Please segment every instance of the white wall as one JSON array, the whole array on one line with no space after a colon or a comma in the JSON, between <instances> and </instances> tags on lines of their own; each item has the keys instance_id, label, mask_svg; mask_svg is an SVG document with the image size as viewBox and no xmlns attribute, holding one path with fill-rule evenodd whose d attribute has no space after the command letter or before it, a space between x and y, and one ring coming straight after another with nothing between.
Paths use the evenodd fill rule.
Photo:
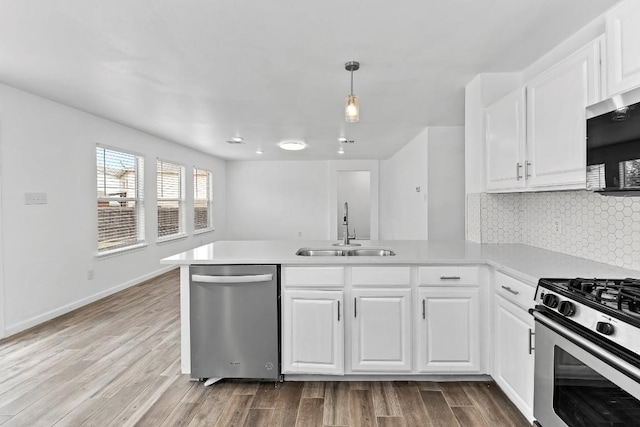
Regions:
<instances>
[{"instance_id":1,"label":"white wall","mask_svg":"<svg viewBox=\"0 0 640 427\"><path fill-rule=\"evenodd\" d=\"M432 127L428 129L428 165L427 169L428 177L428 235L430 240L463 240L465 235L465 185L464 170L465 166L464 127L460 126L452 126L450 127Z\"/></svg>"},{"instance_id":2,"label":"white wall","mask_svg":"<svg viewBox=\"0 0 640 427\"><path fill-rule=\"evenodd\" d=\"M213 157L4 85L0 85L0 132L2 183L2 204L5 330L8 335L49 319L135 283L167 268L159 264L160 258L224 237L225 223L225 162ZM133 151L145 157L146 235L149 246L137 251L108 258L97 259L96 169L95 150L97 143ZM157 157L182 163L190 170L194 165L214 171L214 221L217 231L163 244L155 244L157 222L155 210L155 165ZM47 205L24 205L25 192L42 192L47 194ZM88 270L95 270L95 279L88 280ZM188 173L187 188L192 188L192 175ZM187 223L192 229L193 219L187 214Z\"/></svg>"},{"instance_id":3,"label":"white wall","mask_svg":"<svg viewBox=\"0 0 640 427\"><path fill-rule=\"evenodd\" d=\"M408 143L391 158L380 162L380 236L381 240L400 239L407 239L412 240L428 238L427 172L428 156L428 130L427 128ZM416 192L416 187L420 187L420 192Z\"/></svg>"},{"instance_id":4,"label":"white wall","mask_svg":"<svg viewBox=\"0 0 640 427\"><path fill-rule=\"evenodd\" d=\"M272 161L268 162L250 161L228 161L227 166L227 238L231 240L322 239L329 239L329 214L332 210L329 205L329 170L327 161Z\"/></svg>"}]
</instances>

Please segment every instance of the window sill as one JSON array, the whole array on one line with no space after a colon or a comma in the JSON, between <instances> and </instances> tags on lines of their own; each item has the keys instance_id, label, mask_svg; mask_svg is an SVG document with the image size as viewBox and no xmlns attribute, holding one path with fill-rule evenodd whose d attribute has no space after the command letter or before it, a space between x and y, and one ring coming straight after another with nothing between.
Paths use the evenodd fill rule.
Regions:
<instances>
[{"instance_id":1,"label":"window sill","mask_svg":"<svg viewBox=\"0 0 640 427\"><path fill-rule=\"evenodd\" d=\"M121 255L141 250L147 247L149 245L145 242L143 242L132 245L111 250L107 250L99 252L95 255L95 259L103 259Z\"/></svg>"},{"instance_id":2,"label":"window sill","mask_svg":"<svg viewBox=\"0 0 640 427\"><path fill-rule=\"evenodd\" d=\"M166 243L187 238L189 236L185 233L179 233L177 234L170 235L168 236L158 237L156 241L157 244L162 244Z\"/></svg>"},{"instance_id":3,"label":"window sill","mask_svg":"<svg viewBox=\"0 0 640 427\"><path fill-rule=\"evenodd\" d=\"M193 235L198 235L215 231L215 228L211 227L207 228L195 230L194 229Z\"/></svg>"}]
</instances>

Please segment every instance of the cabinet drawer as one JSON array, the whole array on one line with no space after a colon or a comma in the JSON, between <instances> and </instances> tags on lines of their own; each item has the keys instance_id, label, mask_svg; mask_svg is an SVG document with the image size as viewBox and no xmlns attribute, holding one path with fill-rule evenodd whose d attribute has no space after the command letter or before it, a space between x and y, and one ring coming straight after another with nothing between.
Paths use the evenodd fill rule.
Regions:
<instances>
[{"instance_id":1,"label":"cabinet drawer","mask_svg":"<svg viewBox=\"0 0 640 427\"><path fill-rule=\"evenodd\" d=\"M352 267L352 284L357 286L358 285L411 285L411 267Z\"/></svg>"},{"instance_id":2,"label":"cabinet drawer","mask_svg":"<svg viewBox=\"0 0 640 427\"><path fill-rule=\"evenodd\" d=\"M419 281L420 285L452 286L463 285L478 285L478 267L474 266L446 266L442 267L420 267L419 272Z\"/></svg>"},{"instance_id":3,"label":"cabinet drawer","mask_svg":"<svg viewBox=\"0 0 640 427\"><path fill-rule=\"evenodd\" d=\"M505 274L499 271L496 271L495 276L495 285L496 293L502 296L506 299L526 309L531 308L534 306L535 287L521 281Z\"/></svg>"},{"instance_id":4,"label":"cabinet drawer","mask_svg":"<svg viewBox=\"0 0 640 427\"><path fill-rule=\"evenodd\" d=\"M325 287L344 286L344 267L285 267L283 270L283 286L302 286Z\"/></svg>"}]
</instances>

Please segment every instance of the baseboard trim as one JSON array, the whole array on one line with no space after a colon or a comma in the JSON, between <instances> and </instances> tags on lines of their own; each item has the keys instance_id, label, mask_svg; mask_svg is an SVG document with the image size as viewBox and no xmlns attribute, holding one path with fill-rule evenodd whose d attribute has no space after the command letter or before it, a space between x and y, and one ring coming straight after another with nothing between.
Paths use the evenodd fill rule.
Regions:
<instances>
[{"instance_id":1,"label":"baseboard trim","mask_svg":"<svg viewBox=\"0 0 640 427\"><path fill-rule=\"evenodd\" d=\"M138 284L167 272L175 268L175 266L166 266L159 269L100 292L55 309L49 311L26 320L14 325L5 327L4 336L0 338L6 338L60 316L91 303Z\"/></svg>"},{"instance_id":2,"label":"baseboard trim","mask_svg":"<svg viewBox=\"0 0 640 427\"><path fill-rule=\"evenodd\" d=\"M492 381L491 376L484 374L450 374L446 375L440 374L377 374L373 373L363 374L337 375L292 374L284 374L284 381L436 381L440 382L461 381Z\"/></svg>"}]
</instances>

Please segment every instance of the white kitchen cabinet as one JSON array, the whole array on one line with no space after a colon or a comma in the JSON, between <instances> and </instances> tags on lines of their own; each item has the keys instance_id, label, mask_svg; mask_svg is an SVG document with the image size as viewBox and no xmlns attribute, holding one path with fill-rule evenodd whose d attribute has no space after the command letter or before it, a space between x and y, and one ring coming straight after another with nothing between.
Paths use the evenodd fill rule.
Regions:
<instances>
[{"instance_id":1,"label":"white kitchen cabinet","mask_svg":"<svg viewBox=\"0 0 640 427\"><path fill-rule=\"evenodd\" d=\"M332 374L342 375L344 371L344 339L343 290L295 290L285 290L283 294L283 334L282 339L283 373Z\"/></svg>"},{"instance_id":2,"label":"white kitchen cabinet","mask_svg":"<svg viewBox=\"0 0 640 427\"><path fill-rule=\"evenodd\" d=\"M640 85L640 3L636 0L627 0L620 3L606 14L607 62L608 92L610 96L627 90Z\"/></svg>"},{"instance_id":3,"label":"white kitchen cabinet","mask_svg":"<svg viewBox=\"0 0 640 427\"><path fill-rule=\"evenodd\" d=\"M479 290L475 288L431 288L425 287L418 290L417 322L418 368L419 372L480 372L480 352L479 348L480 326L480 305Z\"/></svg>"},{"instance_id":4,"label":"white kitchen cabinet","mask_svg":"<svg viewBox=\"0 0 640 427\"><path fill-rule=\"evenodd\" d=\"M358 288L351 290L351 335L351 371L388 372L411 372L412 368L411 359L411 288L377 289Z\"/></svg>"},{"instance_id":5,"label":"white kitchen cabinet","mask_svg":"<svg viewBox=\"0 0 640 427\"><path fill-rule=\"evenodd\" d=\"M558 64L537 76L525 86L488 107L485 111L486 131L485 141L486 153L486 188L488 192L505 192L559 190L586 188L586 124L585 107L601 99L602 80L600 70L601 49L603 41L599 38Z\"/></svg>"},{"instance_id":6,"label":"white kitchen cabinet","mask_svg":"<svg viewBox=\"0 0 640 427\"><path fill-rule=\"evenodd\" d=\"M494 318L494 335L493 339L494 369L493 378L508 397L529 420L533 420L534 364L534 357L532 349L533 341L534 322L532 316L524 309L508 301L500 295L496 295Z\"/></svg>"},{"instance_id":7,"label":"white kitchen cabinet","mask_svg":"<svg viewBox=\"0 0 640 427\"><path fill-rule=\"evenodd\" d=\"M499 191L525 188L524 171L525 115L525 93L523 89L518 89L490 106L485 111L485 117L486 135L485 139L486 157L486 189Z\"/></svg>"},{"instance_id":8,"label":"white kitchen cabinet","mask_svg":"<svg viewBox=\"0 0 640 427\"><path fill-rule=\"evenodd\" d=\"M525 181L530 188L560 187L564 189L577 188L586 188L586 122L585 107L601 100L600 55L600 41L598 40L575 53L557 65L536 77L527 86L527 106L526 111L527 123L526 158L524 168Z\"/></svg>"}]
</instances>

